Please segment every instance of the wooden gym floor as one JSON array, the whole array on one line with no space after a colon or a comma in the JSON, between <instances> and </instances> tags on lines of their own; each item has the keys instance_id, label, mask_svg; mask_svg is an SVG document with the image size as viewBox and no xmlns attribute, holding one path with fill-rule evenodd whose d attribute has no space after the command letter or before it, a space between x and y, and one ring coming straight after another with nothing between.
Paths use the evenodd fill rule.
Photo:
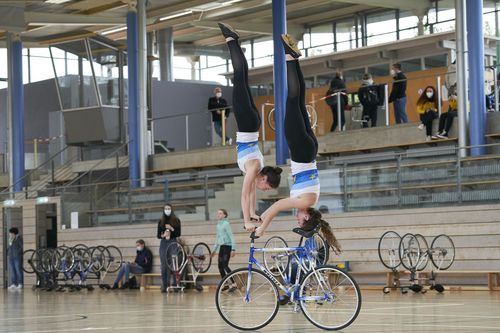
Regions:
<instances>
[{"instance_id":1,"label":"wooden gym floor","mask_svg":"<svg viewBox=\"0 0 500 333\"><path fill-rule=\"evenodd\" d=\"M184 293L170 293L166 296L158 291L110 291L96 290L92 292L83 291L70 293L45 292L28 289L23 291L0 291L0 332L46 333L61 332L205 332L213 333L235 331L220 318L215 307L213 291L202 292L188 291ZM444 332L448 333L471 332L500 332L500 292L447 292L440 294L430 291L423 295L410 293L403 295L396 291L384 296L381 291L362 291L363 305L359 318L343 332ZM301 313L292 313L290 306L283 306L271 324L264 328L261 332L316 332L321 331L308 322Z\"/></svg>"}]
</instances>

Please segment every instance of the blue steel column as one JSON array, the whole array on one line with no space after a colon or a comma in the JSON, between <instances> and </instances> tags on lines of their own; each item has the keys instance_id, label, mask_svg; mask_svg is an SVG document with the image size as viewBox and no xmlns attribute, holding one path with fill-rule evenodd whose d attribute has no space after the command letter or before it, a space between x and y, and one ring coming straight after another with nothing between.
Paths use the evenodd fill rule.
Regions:
<instances>
[{"instance_id":1,"label":"blue steel column","mask_svg":"<svg viewBox=\"0 0 500 333\"><path fill-rule=\"evenodd\" d=\"M11 67L12 78L10 82L12 82L11 93L12 117L12 148L13 172L14 192L18 192L23 191L24 181L20 181L24 176L25 168L24 132L24 98L23 75L22 42L18 36L14 36L10 44L11 51L12 69Z\"/></svg>"},{"instance_id":2,"label":"blue steel column","mask_svg":"<svg viewBox=\"0 0 500 333\"><path fill-rule=\"evenodd\" d=\"M470 117L469 128L470 142L471 146L485 144L486 112L484 82L484 46L483 23L483 0L476 0L474 1L466 1L467 25L468 53L469 70L470 108ZM483 155L485 151L484 147L471 149L471 156Z\"/></svg>"},{"instance_id":3,"label":"blue steel column","mask_svg":"<svg viewBox=\"0 0 500 333\"><path fill-rule=\"evenodd\" d=\"M287 87L287 83L286 64L284 50L281 40L281 35L286 33L286 0L272 0L272 7L273 32L274 52L274 93L275 115L275 120L276 130L275 134L276 150L276 165L284 165L288 156L288 148L284 133L284 120L286 109Z\"/></svg>"},{"instance_id":4,"label":"blue steel column","mask_svg":"<svg viewBox=\"0 0 500 333\"><path fill-rule=\"evenodd\" d=\"M138 84L138 22L136 9L134 8L127 13L127 41L128 87L128 132L129 148L128 152L129 164L129 176L133 189L139 186L140 171L139 148L140 143L139 136L138 101L139 97Z\"/></svg>"}]
</instances>

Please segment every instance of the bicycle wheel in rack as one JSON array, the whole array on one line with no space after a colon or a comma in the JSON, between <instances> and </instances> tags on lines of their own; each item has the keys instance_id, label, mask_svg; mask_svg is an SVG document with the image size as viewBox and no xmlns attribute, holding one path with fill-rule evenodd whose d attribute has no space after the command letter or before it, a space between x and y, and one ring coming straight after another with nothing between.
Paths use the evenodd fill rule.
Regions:
<instances>
[{"instance_id":1,"label":"bicycle wheel in rack","mask_svg":"<svg viewBox=\"0 0 500 333\"><path fill-rule=\"evenodd\" d=\"M281 251L271 252L263 251L263 257L264 265L268 271L272 273L272 275L277 276L284 274L287 270L289 263L290 256L287 251ZM272 236L265 244L264 249L270 249L287 248L288 246L287 242L282 238L278 236Z\"/></svg>"},{"instance_id":2,"label":"bicycle wheel in rack","mask_svg":"<svg viewBox=\"0 0 500 333\"><path fill-rule=\"evenodd\" d=\"M105 252L105 270L110 273L112 273L116 272L121 268L123 260L122 254L120 250L115 246L106 246L107 252Z\"/></svg>"},{"instance_id":3,"label":"bicycle wheel in rack","mask_svg":"<svg viewBox=\"0 0 500 333\"><path fill-rule=\"evenodd\" d=\"M426 239L423 235L419 234L415 234L415 236L418 240L420 247L420 257L419 262L416 267L417 272L418 271L423 271L426 267L428 263L429 259L429 249L428 244Z\"/></svg>"},{"instance_id":4,"label":"bicycle wheel in rack","mask_svg":"<svg viewBox=\"0 0 500 333\"><path fill-rule=\"evenodd\" d=\"M455 247L453 242L450 237L444 234L442 234L435 237L431 244L430 255L431 260L434 266L439 270L446 270L451 267L454 261L455 255Z\"/></svg>"},{"instance_id":5,"label":"bicycle wheel in rack","mask_svg":"<svg viewBox=\"0 0 500 333\"><path fill-rule=\"evenodd\" d=\"M72 248L75 260L75 264L74 267L76 272L82 272L86 271L89 267L92 261L91 252L85 245L79 244Z\"/></svg>"},{"instance_id":6,"label":"bicycle wheel in rack","mask_svg":"<svg viewBox=\"0 0 500 333\"><path fill-rule=\"evenodd\" d=\"M401 238L399 234L393 231L386 231L381 237L378 244L378 254L380 260L384 266L390 269L394 269L398 267L401 263L399 255L399 245L401 241Z\"/></svg>"},{"instance_id":7,"label":"bicycle wheel in rack","mask_svg":"<svg viewBox=\"0 0 500 333\"><path fill-rule=\"evenodd\" d=\"M315 109L312 105L308 104L307 103L306 108L310 123L311 129L313 129L317 127L317 123L318 119L316 110Z\"/></svg>"},{"instance_id":8,"label":"bicycle wheel in rack","mask_svg":"<svg viewBox=\"0 0 500 333\"><path fill-rule=\"evenodd\" d=\"M43 272L48 273L54 272L58 270L56 270L57 262L57 250L55 249L49 248L51 249L42 249L41 254L40 261Z\"/></svg>"},{"instance_id":9,"label":"bicycle wheel in rack","mask_svg":"<svg viewBox=\"0 0 500 333\"><path fill-rule=\"evenodd\" d=\"M419 242L416 236L407 232L401 239L399 246L399 256L401 263L406 269L411 270L415 269L419 263L420 255L420 247Z\"/></svg>"},{"instance_id":10,"label":"bicycle wheel in rack","mask_svg":"<svg viewBox=\"0 0 500 333\"><path fill-rule=\"evenodd\" d=\"M33 264L30 264L32 257L35 252L35 250L30 249L23 252L23 264L22 269L25 273L29 274L33 274L35 271L34 266L31 265Z\"/></svg>"},{"instance_id":11,"label":"bicycle wheel in rack","mask_svg":"<svg viewBox=\"0 0 500 333\"><path fill-rule=\"evenodd\" d=\"M65 273L69 271L74 267L75 263L75 259L74 254L71 248L64 246L57 248L54 254L55 256L55 270L61 273Z\"/></svg>"},{"instance_id":12,"label":"bicycle wheel in rack","mask_svg":"<svg viewBox=\"0 0 500 333\"><path fill-rule=\"evenodd\" d=\"M262 271L252 268L250 276L248 268L240 268L231 272L224 277L219 284L216 293L216 303L217 309L220 315L226 323L235 328L241 330L257 330L265 326L271 322L277 314L279 305L278 300L278 291L276 285Z\"/></svg>"},{"instance_id":13,"label":"bicycle wheel in rack","mask_svg":"<svg viewBox=\"0 0 500 333\"><path fill-rule=\"evenodd\" d=\"M91 254L90 262L90 266L89 264L90 269L93 273L97 273L104 270L105 269L106 261L106 257L109 257L109 253L105 246L97 246L95 247L89 249L89 250Z\"/></svg>"},{"instance_id":14,"label":"bicycle wheel in rack","mask_svg":"<svg viewBox=\"0 0 500 333\"><path fill-rule=\"evenodd\" d=\"M182 246L177 242L172 242L167 246L166 250L166 254L167 258L166 259L167 265L172 272L178 272L183 265L185 260L186 260L186 255L184 250Z\"/></svg>"},{"instance_id":15,"label":"bicycle wheel in rack","mask_svg":"<svg viewBox=\"0 0 500 333\"><path fill-rule=\"evenodd\" d=\"M37 273L41 274L45 273L44 266L43 268L42 261L43 255L45 250L43 249L38 249L32 253L31 259L30 259L33 266L33 268Z\"/></svg>"},{"instance_id":16,"label":"bicycle wheel in rack","mask_svg":"<svg viewBox=\"0 0 500 333\"><path fill-rule=\"evenodd\" d=\"M321 329L328 330L340 330L352 324L357 317L360 311L362 301L360 289L355 280L347 273L333 266L322 266L309 272L305 275L299 288L299 303L303 313L310 322Z\"/></svg>"},{"instance_id":17,"label":"bicycle wheel in rack","mask_svg":"<svg viewBox=\"0 0 500 333\"><path fill-rule=\"evenodd\" d=\"M212 258L211 257L211 253L210 249L206 243L200 242L195 245L192 252L192 263L195 270L199 273L204 273L208 271L211 265Z\"/></svg>"}]
</instances>

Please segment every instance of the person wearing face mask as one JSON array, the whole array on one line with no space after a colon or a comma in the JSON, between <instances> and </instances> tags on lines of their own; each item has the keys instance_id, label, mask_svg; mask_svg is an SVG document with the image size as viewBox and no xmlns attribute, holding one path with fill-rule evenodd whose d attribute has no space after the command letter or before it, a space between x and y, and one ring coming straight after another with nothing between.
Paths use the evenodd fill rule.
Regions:
<instances>
[{"instance_id":1,"label":"person wearing face mask","mask_svg":"<svg viewBox=\"0 0 500 333\"><path fill-rule=\"evenodd\" d=\"M212 120L214 125L214 129L218 136L222 139L222 111L225 110L224 119L226 131L227 134L227 119L230 113L227 102L222 96L222 90L219 86L214 89L214 96L209 98L208 105L208 109L212 115ZM225 141L230 144L232 140L226 135Z\"/></svg>"},{"instance_id":2,"label":"person wearing face mask","mask_svg":"<svg viewBox=\"0 0 500 333\"><path fill-rule=\"evenodd\" d=\"M23 244L23 240L21 235L19 235L19 230L15 227L9 229L9 237L7 250L7 254L10 282L9 290L19 290L23 288L23 273L22 268Z\"/></svg>"},{"instance_id":3,"label":"person wearing face mask","mask_svg":"<svg viewBox=\"0 0 500 333\"><path fill-rule=\"evenodd\" d=\"M348 102L347 97L345 93L346 89L346 86L340 71L336 71L334 78L330 81L330 87L328 91L332 93L341 93L340 101L341 105L340 107L341 125L342 130L345 124L345 108ZM338 109L337 104L338 98L336 94L330 98L331 102L329 104L332 113L333 119L332 125L330 129L331 132L334 132L338 125Z\"/></svg>"},{"instance_id":4,"label":"person wearing face mask","mask_svg":"<svg viewBox=\"0 0 500 333\"><path fill-rule=\"evenodd\" d=\"M121 289L125 289L129 287L129 281L130 273L137 274L150 273L152 269L152 253L149 248L146 247L144 240L140 239L136 241L136 257L133 263L127 262L128 263L123 263L118 273L114 283L112 289L118 289L119 284L124 277L124 282Z\"/></svg>"},{"instance_id":5,"label":"person wearing face mask","mask_svg":"<svg viewBox=\"0 0 500 333\"><path fill-rule=\"evenodd\" d=\"M406 94L406 88L407 86L406 77L401 70L401 66L398 62L392 65L391 74L394 79L392 90L389 97L389 103L394 103L394 108L395 118L396 124L407 123L408 119L406 111L406 105L407 101Z\"/></svg>"},{"instance_id":6,"label":"person wearing face mask","mask_svg":"<svg viewBox=\"0 0 500 333\"><path fill-rule=\"evenodd\" d=\"M363 111L362 115L363 121L362 126L365 128L369 127L369 123L371 122L371 127L375 127L377 120L377 112L380 101L379 91L378 86L374 85L372 77L369 73L365 73L363 77L363 81L361 86L358 91L358 96L359 100L363 107Z\"/></svg>"},{"instance_id":7,"label":"person wearing face mask","mask_svg":"<svg viewBox=\"0 0 500 333\"><path fill-rule=\"evenodd\" d=\"M421 124L417 127L421 130L426 129L426 141L432 140L431 139L433 120L437 118L438 101L436 95L435 88L431 86L427 86L419 98L417 102L417 112L419 115L421 122Z\"/></svg>"},{"instance_id":8,"label":"person wearing face mask","mask_svg":"<svg viewBox=\"0 0 500 333\"><path fill-rule=\"evenodd\" d=\"M165 293L168 287L170 286L171 274L170 270L167 264L167 258L169 254L167 252L167 248L169 244L176 241L176 238L181 236L181 223L175 214L170 204L166 204L164 207L163 213L158 223L157 234L157 238L161 240L160 243L160 250L159 248L160 257L162 281L161 292Z\"/></svg>"}]
</instances>

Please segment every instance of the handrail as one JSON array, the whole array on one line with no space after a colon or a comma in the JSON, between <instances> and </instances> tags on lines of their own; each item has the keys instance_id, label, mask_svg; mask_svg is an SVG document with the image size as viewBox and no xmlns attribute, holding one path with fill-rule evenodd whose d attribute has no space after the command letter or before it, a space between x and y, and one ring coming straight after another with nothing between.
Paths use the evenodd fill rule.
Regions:
<instances>
[{"instance_id":1,"label":"handrail","mask_svg":"<svg viewBox=\"0 0 500 333\"><path fill-rule=\"evenodd\" d=\"M37 171L41 169L44 166L51 162L58 156L69 148L69 146L67 146L60 150L48 159L43 163L34 169L31 170L27 173L21 178L16 181L16 182L12 184L6 189L0 192L0 193L4 193L9 192L13 187L22 182Z\"/></svg>"},{"instance_id":2,"label":"handrail","mask_svg":"<svg viewBox=\"0 0 500 333\"><path fill-rule=\"evenodd\" d=\"M152 121L157 120L173 118L179 117L183 117L193 115L201 115L206 114L210 112L215 111L222 109L231 109L234 107L230 105L227 106L219 108L209 109L202 112L191 112L182 114L170 115L160 117L152 118L148 118L148 120Z\"/></svg>"},{"instance_id":3,"label":"handrail","mask_svg":"<svg viewBox=\"0 0 500 333\"><path fill-rule=\"evenodd\" d=\"M81 179L85 176L92 172L94 170L100 165L108 158L114 155L121 149L127 145L128 145L130 141L126 141L128 142L123 143L116 149L111 153L107 155L102 159L95 164L88 170L82 174L60 188L61 189L63 189L73 184L77 181Z\"/></svg>"}]
</instances>

